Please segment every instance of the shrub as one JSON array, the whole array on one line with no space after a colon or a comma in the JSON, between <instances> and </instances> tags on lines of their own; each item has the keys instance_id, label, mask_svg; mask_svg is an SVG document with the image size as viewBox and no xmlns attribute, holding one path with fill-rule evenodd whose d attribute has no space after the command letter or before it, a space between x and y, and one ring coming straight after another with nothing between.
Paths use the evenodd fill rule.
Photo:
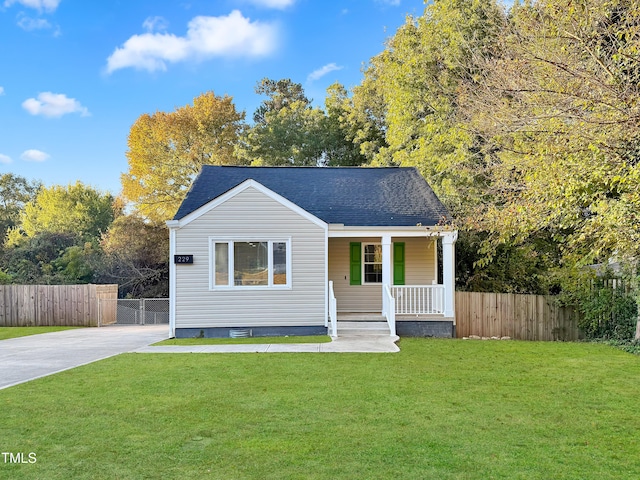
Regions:
<instances>
[{"instance_id":1,"label":"shrub","mask_svg":"<svg viewBox=\"0 0 640 480\"><path fill-rule=\"evenodd\" d=\"M629 291L618 282L612 282L605 279L595 279L589 288L585 288L578 296L578 308L581 314L580 327L584 331L588 338L594 339L631 340L634 336L638 312L636 302Z\"/></svg>"}]
</instances>

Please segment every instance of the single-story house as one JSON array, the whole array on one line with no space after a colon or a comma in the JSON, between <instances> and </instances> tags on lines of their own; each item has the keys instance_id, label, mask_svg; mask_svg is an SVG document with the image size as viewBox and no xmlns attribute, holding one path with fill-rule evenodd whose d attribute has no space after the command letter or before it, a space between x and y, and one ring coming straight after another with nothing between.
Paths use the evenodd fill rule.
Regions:
<instances>
[{"instance_id":1,"label":"single-story house","mask_svg":"<svg viewBox=\"0 0 640 480\"><path fill-rule=\"evenodd\" d=\"M173 219L167 222L170 232L170 324L172 337L224 337L250 334L254 336L324 334L341 335L341 321L368 320L382 322L389 335L438 336L455 337L455 296L454 253L457 231L447 224L448 212L415 168L203 166Z\"/></svg>"}]
</instances>

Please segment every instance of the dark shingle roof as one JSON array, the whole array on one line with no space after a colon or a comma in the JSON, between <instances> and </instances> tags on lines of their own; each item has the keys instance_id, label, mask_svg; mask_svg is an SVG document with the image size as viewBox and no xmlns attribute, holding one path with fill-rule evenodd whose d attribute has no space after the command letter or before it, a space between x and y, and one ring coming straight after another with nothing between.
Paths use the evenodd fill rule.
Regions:
<instances>
[{"instance_id":1,"label":"dark shingle roof","mask_svg":"<svg viewBox=\"0 0 640 480\"><path fill-rule=\"evenodd\" d=\"M252 179L304 209L327 223L336 223L348 226L414 226L419 223L426 226L438 224L441 219L448 216L447 211L427 183L415 168L309 167L252 167L204 166L191 187L173 220L179 220L248 179Z\"/></svg>"}]
</instances>

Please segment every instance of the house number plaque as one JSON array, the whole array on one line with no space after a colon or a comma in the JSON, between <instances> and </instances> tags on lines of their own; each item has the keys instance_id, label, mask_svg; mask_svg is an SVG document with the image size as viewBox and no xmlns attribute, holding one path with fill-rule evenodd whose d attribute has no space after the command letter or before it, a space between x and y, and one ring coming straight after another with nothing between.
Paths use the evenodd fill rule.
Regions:
<instances>
[{"instance_id":1,"label":"house number plaque","mask_svg":"<svg viewBox=\"0 0 640 480\"><path fill-rule=\"evenodd\" d=\"M174 255L174 263L177 264L193 264L193 255Z\"/></svg>"}]
</instances>

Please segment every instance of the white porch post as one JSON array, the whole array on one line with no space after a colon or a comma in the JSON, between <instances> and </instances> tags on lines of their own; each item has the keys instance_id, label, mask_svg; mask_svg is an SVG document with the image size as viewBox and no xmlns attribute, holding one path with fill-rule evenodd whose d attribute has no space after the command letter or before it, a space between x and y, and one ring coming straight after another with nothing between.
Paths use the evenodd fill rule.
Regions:
<instances>
[{"instance_id":1,"label":"white porch post","mask_svg":"<svg viewBox=\"0 0 640 480\"><path fill-rule=\"evenodd\" d=\"M444 303L444 317L455 317L455 243L457 239L457 231L451 232L443 233L442 238L443 264Z\"/></svg>"},{"instance_id":2,"label":"white porch post","mask_svg":"<svg viewBox=\"0 0 640 480\"><path fill-rule=\"evenodd\" d=\"M385 296L384 295L384 286L387 285L392 286L392 270L393 268L391 256L391 235L384 235L381 237L382 253L382 284L381 295ZM383 315L384 313L384 301L383 303Z\"/></svg>"},{"instance_id":3,"label":"white porch post","mask_svg":"<svg viewBox=\"0 0 640 480\"><path fill-rule=\"evenodd\" d=\"M392 272L393 268L391 256L391 235L383 235L381 240L382 248L382 284L392 286Z\"/></svg>"}]
</instances>

